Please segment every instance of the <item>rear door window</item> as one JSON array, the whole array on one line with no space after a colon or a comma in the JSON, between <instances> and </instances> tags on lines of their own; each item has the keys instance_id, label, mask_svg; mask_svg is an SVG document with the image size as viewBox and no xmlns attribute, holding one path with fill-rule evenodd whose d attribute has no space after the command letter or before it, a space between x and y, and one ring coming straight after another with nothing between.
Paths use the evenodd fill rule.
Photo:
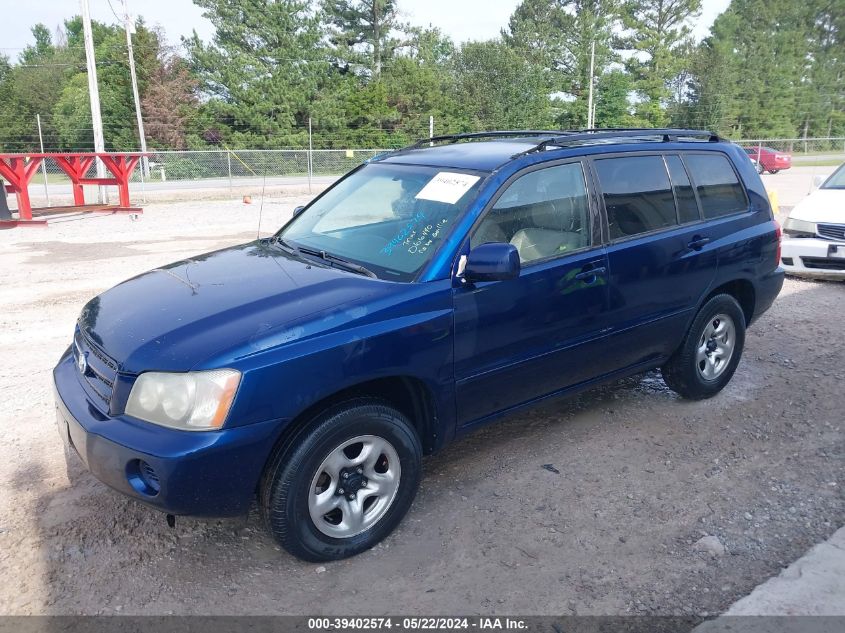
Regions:
<instances>
[{"instance_id":1,"label":"rear door window","mask_svg":"<svg viewBox=\"0 0 845 633\"><path fill-rule=\"evenodd\" d=\"M675 202L671 184L662 155L609 158L596 160L595 165L604 198L611 240L616 240L677 225Z\"/></svg>"},{"instance_id":2,"label":"rear door window","mask_svg":"<svg viewBox=\"0 0 845 633\"><path fill-rule=\"evenodd\" d=\"M697 191L703 214L705 218L714 218L746 211L748 207L748 202L743 188L727 157L723 155L714 153L706 154L686 154L684 158Z\"/></svg>"},{"instance_id":3,"label":"rear door window","mask_svg":"<svg viewBox=\"0 0 845 633\"><path fill-rule=\"evenodd\" d=\"M679 222L682 224L700 219L698 205L690 181L680 157L676 155L667 155L665 158L670 175L677 205Z\"/></svg>"}]
</instances>

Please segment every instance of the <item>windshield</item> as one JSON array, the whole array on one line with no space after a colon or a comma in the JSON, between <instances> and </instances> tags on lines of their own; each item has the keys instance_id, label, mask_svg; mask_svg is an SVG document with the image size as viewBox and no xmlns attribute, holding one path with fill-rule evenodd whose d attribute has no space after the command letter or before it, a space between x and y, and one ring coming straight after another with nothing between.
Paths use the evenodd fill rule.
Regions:
<instances>
[{"instance_id":1,"label":"windshield","mask_svg":"<svg viewBox=\"0 0 845 633\"><path fill-rule=\"evenodd\" d=\"M825 181L821 187L823 189L845 189L845 165L842 165Z\"/></svg>"},{"instance_id":2,"label":"windshield","mask_svg":"<svg viewBox=\"0 0 845 633\"><path fill-rule=\"evenodd\" d=\"M277 235L292 247L321 252L359 264L374 272L379 278L403 281L411 281L436 250L451 227L473 199L482 180L482 174L420 166L374 163L365 166L340 182L315 201Z\"/></svg>"}]
</instances>

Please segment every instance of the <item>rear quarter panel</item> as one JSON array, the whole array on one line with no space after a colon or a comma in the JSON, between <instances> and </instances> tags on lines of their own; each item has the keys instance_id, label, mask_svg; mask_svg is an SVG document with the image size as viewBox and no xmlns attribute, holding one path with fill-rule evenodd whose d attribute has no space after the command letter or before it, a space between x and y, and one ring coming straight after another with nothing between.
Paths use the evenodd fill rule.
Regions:
<instances>
[{"instance_id":1,"label":"rear quarter panel","mask_svg":"<svg viewBox=\"0 0 845 633\"><path fill-rule=\"evenodd\" d=\"M718 249L718 271L712 283L712 290L735 280L747 280L755 287L755 317L770 305L780 288L777 278L782 278L777 257L778 243L777 228L764 184L747 154L737 145L725 144L721 149L727 153L746 189L749 200L749 207L747 212L716 219L709 221L708 234L712 240L711 244Z\"/></svg>"}]
</instances>

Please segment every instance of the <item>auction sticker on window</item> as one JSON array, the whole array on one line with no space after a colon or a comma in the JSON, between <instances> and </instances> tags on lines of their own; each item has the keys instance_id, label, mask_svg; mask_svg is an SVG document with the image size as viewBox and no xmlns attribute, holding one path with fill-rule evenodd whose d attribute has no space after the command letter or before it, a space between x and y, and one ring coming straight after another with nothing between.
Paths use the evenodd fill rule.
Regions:
<instances>
[{"instance_id":1,"label":"auction sticker on window","mask_svg":"<svg viewBox=\"0 0 845 633\"><path fill-rule=\"evenodd\" d=\"M449 172L440 172L423 187L415 197L416 199L433 201L450 204L455 204L481 177L469 174Z\"/></svg>"}]
</instances>

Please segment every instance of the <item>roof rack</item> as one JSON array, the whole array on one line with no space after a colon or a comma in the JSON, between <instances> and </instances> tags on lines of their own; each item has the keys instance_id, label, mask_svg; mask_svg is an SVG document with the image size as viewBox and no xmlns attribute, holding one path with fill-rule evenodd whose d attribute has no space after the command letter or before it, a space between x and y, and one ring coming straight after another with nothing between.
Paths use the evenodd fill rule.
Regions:
<instances>
[{"instance_id":1,"label":"roof rack","mask_svg":"<svg viewBox=\"0 0 845 633\"><path fill-rule=\"evenodd\" d=\"M564 147L569 145L584 144L589 144L593 142L611 142L617 139L640 139L654 137L660 137L660 142L675 142L682 138L691 140L698 139L702 142L720 142L724 141L716 134L707 130L703 130L676 128L591 128L564 132L559 136L545 139L529 150L516 154L513 158L542 151L551 146Z\"/></svg>"},{"instance_id":2,"label":"roof rack","mask_svg":"<svg viewBox=\"0 0 845 633\"><path fill-rule=\"evenodd\" d=\"M443 135L420 139L411 145L395 150L390 153L395 153L413 150L432 143L446 142L450 144L459 142L463 140L474 140L488 138L513 138L533 136L539 136L554 137L568 133L563 130L505 130L501 131L492 131Z\"/></svg>"}]
</instances>

